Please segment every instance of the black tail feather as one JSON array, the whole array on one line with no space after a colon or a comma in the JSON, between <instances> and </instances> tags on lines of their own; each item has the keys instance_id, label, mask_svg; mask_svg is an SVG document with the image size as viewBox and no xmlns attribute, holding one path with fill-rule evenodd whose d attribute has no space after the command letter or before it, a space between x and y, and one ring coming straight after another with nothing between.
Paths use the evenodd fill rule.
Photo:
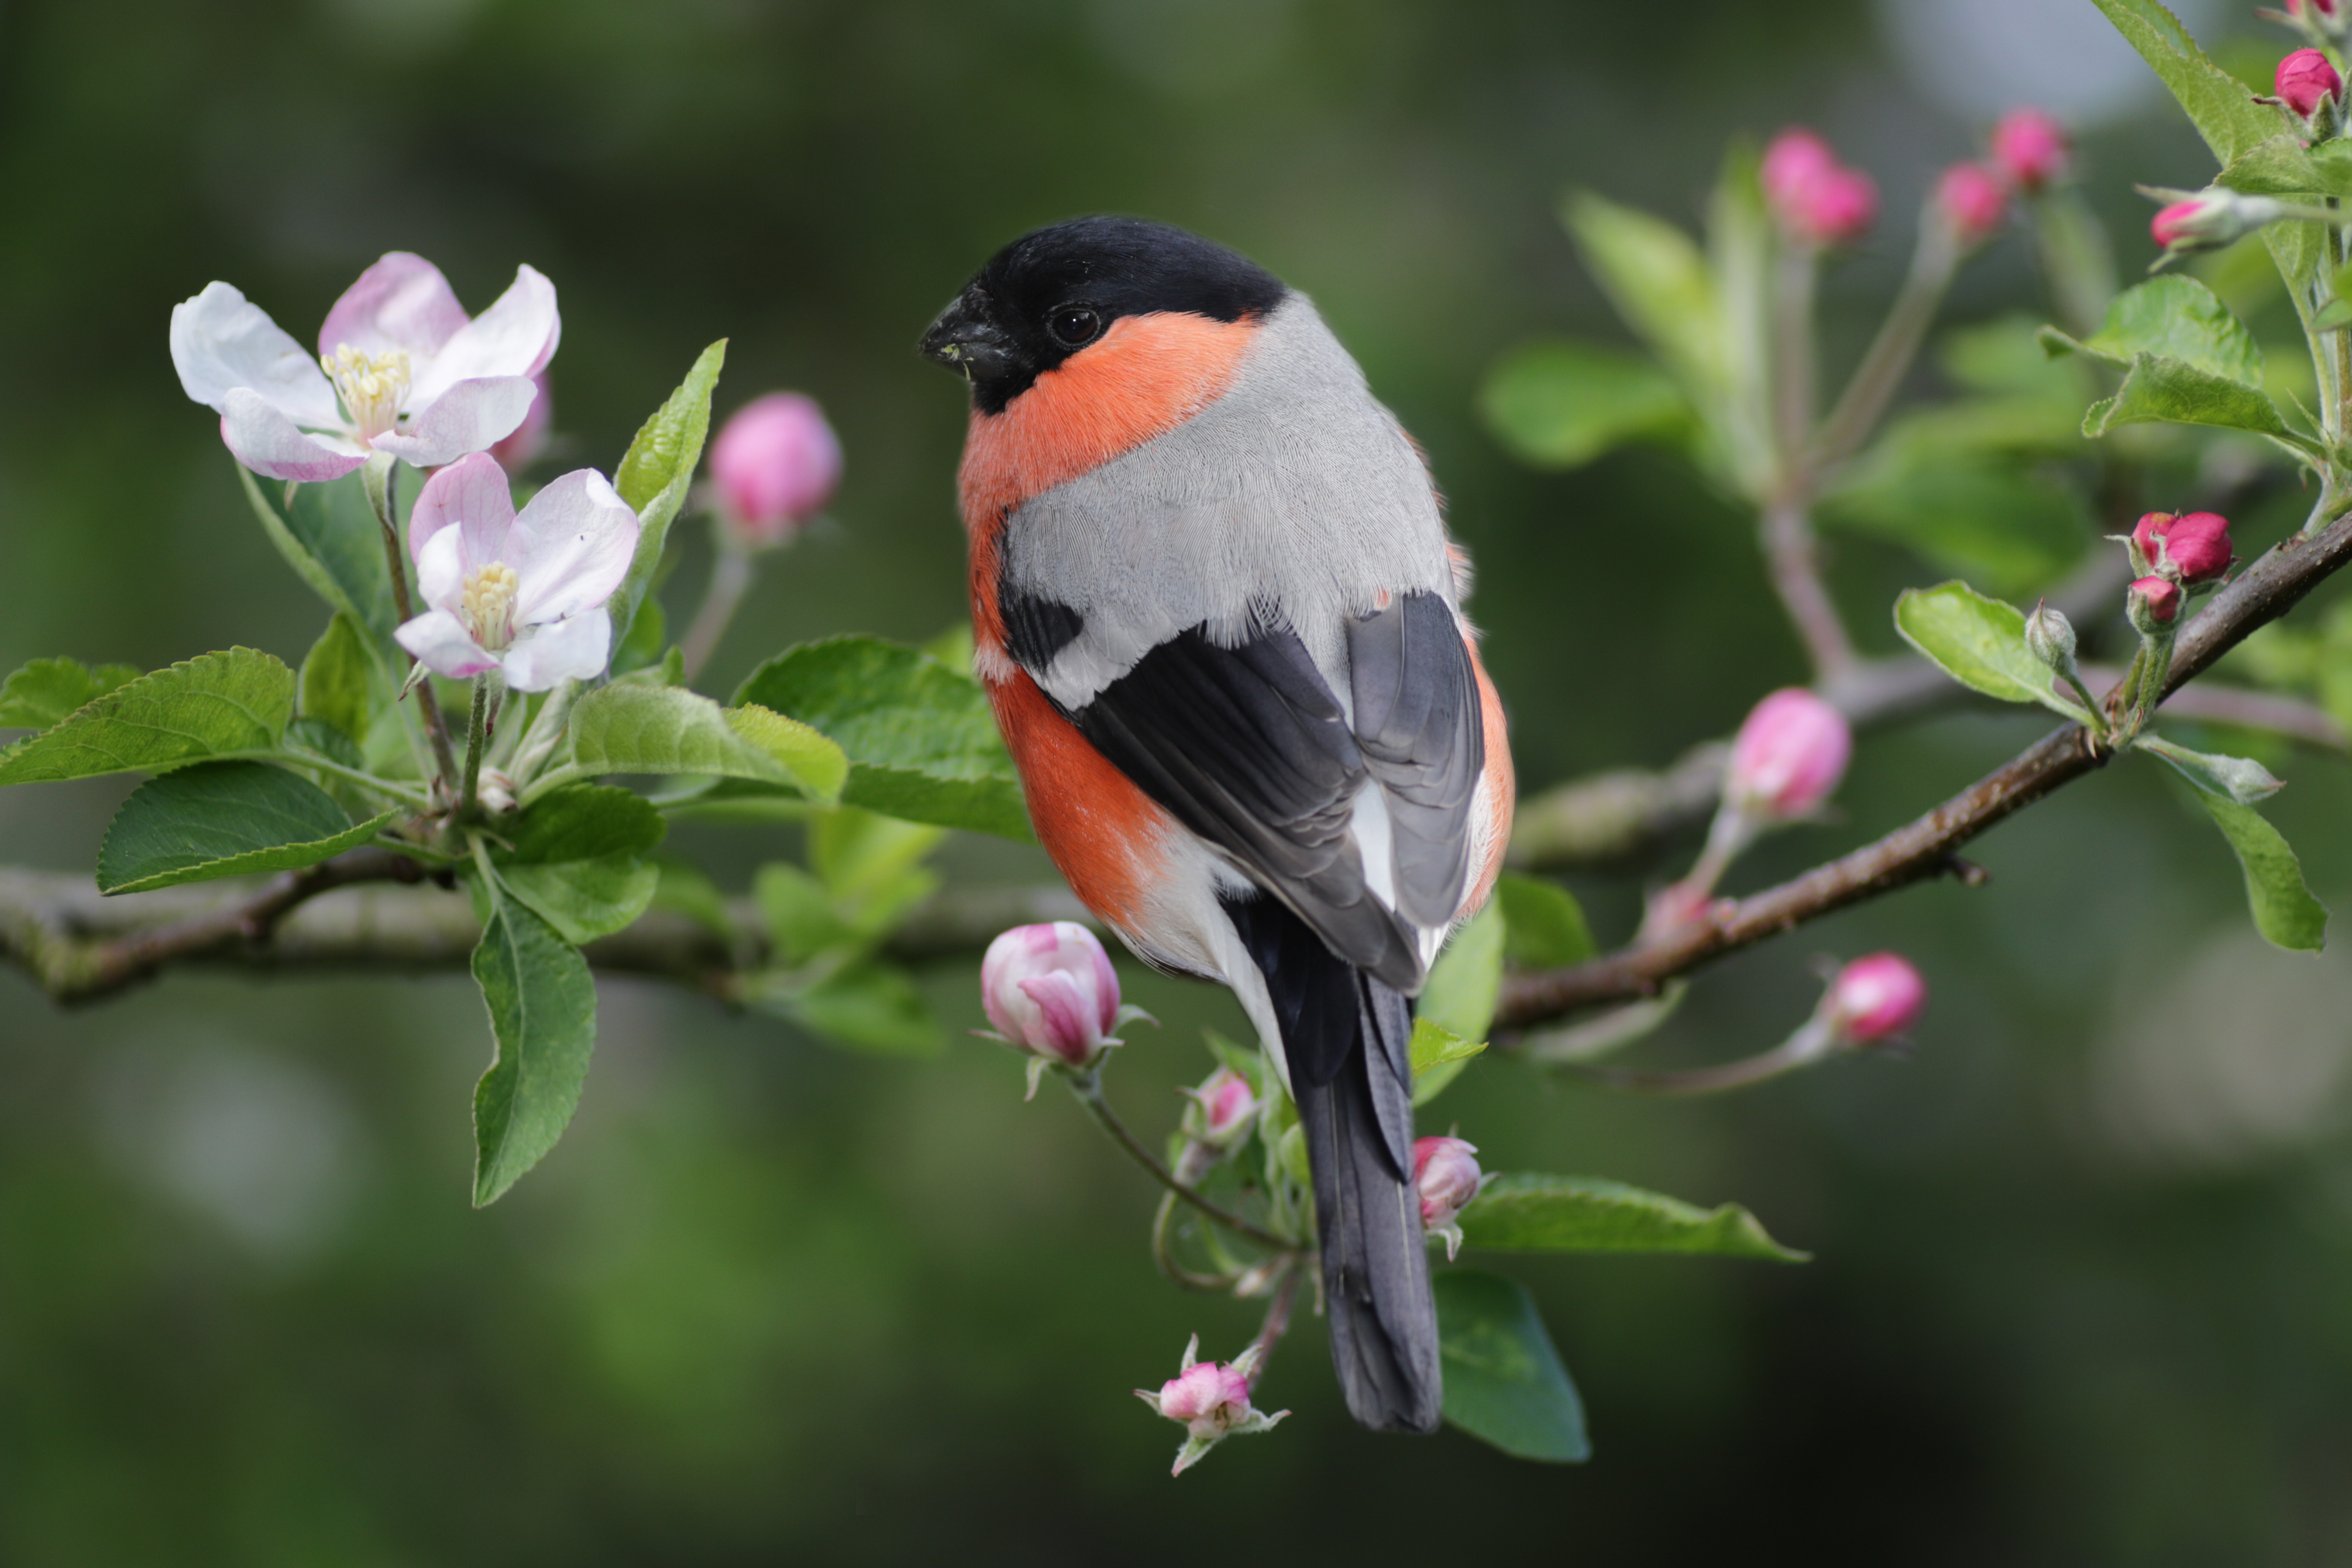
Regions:
<instances>
[{"instance_id":1,"label":"black tail feather","mask_svg":"<svg viewBox=\"0 0 2352 1568\"><path fill-rule=\"evenodd\" d=\"M1436 1324L1418 1202L1411 1179L1412 1125L1409 1047L1411 1011L1402 995L1331 953L1297 916L1269 897L1226 905L1266 981L1279 1022L1307 1142L1315 1192L1327 1314L1336 1368L1350 1413L1372 1429L1428 1433L1439 1424L1443 1394Z\"/></svg>"}]
</instances>

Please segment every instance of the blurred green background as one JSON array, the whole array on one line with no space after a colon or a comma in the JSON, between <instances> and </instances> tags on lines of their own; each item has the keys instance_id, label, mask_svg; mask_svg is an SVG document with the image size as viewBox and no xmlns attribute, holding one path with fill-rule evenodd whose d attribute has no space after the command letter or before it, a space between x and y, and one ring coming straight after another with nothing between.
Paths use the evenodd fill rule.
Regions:
<instances>
[{"instance_id":1,"label":"blurred green background","mask_svg":"<svg viewBox=\"0 0 2352 1568\"><path fill-rule=\"evenodd\" d=\"M1864 1059L1717 1104L1643 1103L1479 1063L1439 1106L1498 1168L1589 1172L1754 1209L1814 1264L1506 1259L1536 1290L1590 1407L1596 1457L1577 1469L1517 1464L1463 1437L1375 1439L1346 1422L1311 1320L1282 1348L1260 1397L1297 1417L1171 1483L1174 1434L1126 1392L1169 1376L1188 1331L1230 1356L1255 1312L1166 1288L1144 1247L1152 1194L1055 1093L1024 1106L1013 1059L962 1037L939 1062L861 1060L662 987L607 982L597 1066L570 1136L502 1205L469 1211L467 1099L488 1042L465 977L260 983L185 974L73 1015L0 973L0 1561L19 1564L1189 1562L1241 1552L1294 1562L2352 1563L2352 963L2273 953L2252 936L2229 854L2145 768L2116 769L2018 818L1979 846L1990 886L1928 885L1712 971L1652 1054L1691 1061L1760 1049L1811 1005L1811 956L1899 946L1934 990L1910 1060ZM1162 216L1235 244L1313 295L1430 454L1484 577L1475 603L1530 789L1601 766L1664 763L1802 671L1738 516L1665 456L1635 451L1558 477L1512 464L1472 412L1485 367L1534 332L1619 335L1552 216L1567 184L1693 219L1727 134L1809 120L1880 179L1890 218L1828 286L1831 352L1850 360L1900 271L1918 193L2011 100L2069 113L2130 273L2148 256L2132 181L2199 185L2210 165L2084 0L1406 4L1403 0L409 0L0 3L0 668L53 652L152 666L238 641L299 658L321 616L253 526L208 415L180 396L163 343L171 305L226 278L303 338L346 282L389 247L431 256L478 310L528 260L557 281L566 324L552 391L567 458L606 467L706 341L732 338L721 411L778 385L824 399L849 453L837 522L771 570L718 658L713 690L785 643L845 629L922 639L961 616L960 389L910 353L920 327L992 247L1032 225L1093 209ZM1864 742L1835 826L1783 835L1738 873L1755 886L1904 821L2031 739L2033 719L1963 712ZM1137 1121L1164 1127L1228 1000L1122 968L1165 1026L1120 1055L1111 1087ZM86 868L125 782L0 794L0 861ZM2342 761L2296 756L2275 811L2324 898L2352 900L2352 779ZM1877 650L1892 591L1935 575L1889 545L1841 540L1834 584ZM2040 307L2027 249L2011 237L1970 268L1950 318ZM672 839L736 874L793 847L781 829L698 829ZM1606 939L1629 928L1641 874L1577 882ZM1030 853L959 840L947 863L968 878L1035 879ZM981 1021L971 965L927 978L953 1026ZM2211 42L2255 26L2209 5L2191 18ZM2242 553L2284 531L2293 506L2241 527Z\"/></svg>"}]
</instances>

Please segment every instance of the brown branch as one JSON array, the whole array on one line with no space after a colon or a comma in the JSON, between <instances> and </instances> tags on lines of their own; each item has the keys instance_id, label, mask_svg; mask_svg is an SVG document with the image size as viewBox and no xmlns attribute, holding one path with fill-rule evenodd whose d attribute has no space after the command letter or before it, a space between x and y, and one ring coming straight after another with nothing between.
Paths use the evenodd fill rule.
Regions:
<instances>
[{"instance_id":1,"label":"brown branch","mask_svg":"<svg viewBox=\"0 0 2352 1568\"><path fill-rule=\"evenodd\" d=\"M2012 813L2105 763L2084 728L2071 723L2046 736L2008 763L1913 822L1834 861L1748 898L1719 903L1706 915L1656 942L1638 944L1570 968L1508 975L1495 1022L1498 1028L1522 1028L1589 1005L1651 994L1665 981L1807 921L1926 879L1963 869L1955 854L1959 847ZM2165 684L2168 693L2192 679L2252 631L2280 616L2352 556L2352 517L2343 517L2310 537L2293 539L2270 552L2224 590L2183 630Z\"/></svg>"}]
</instances>

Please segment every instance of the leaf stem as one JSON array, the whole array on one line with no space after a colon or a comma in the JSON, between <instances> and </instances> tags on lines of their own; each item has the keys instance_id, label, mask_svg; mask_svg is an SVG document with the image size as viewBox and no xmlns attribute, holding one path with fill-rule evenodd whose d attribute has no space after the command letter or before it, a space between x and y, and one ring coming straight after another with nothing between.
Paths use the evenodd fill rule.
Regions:
<instances>
[{"instance_id":1,"label":"leaf stem","mask_svg":"<svg viewBox=\"0 0 2352 1568\"><path fill-rule=\"evenodd\" d=\"M719 644L755 574L751 553L736 542L722 523L713 528L718 542L710 580L687 636L680 645L685 675L690 685L698 677Z\"/></svg>"},{"instance_id":2,"label":"leaf stem","mask_svg":"<svg viewBox=\"0 0 2352 1568\"><path fill-rule=\"evenodd\" d=\"M486 740L490 681L487 675L478 675L473 679L467 752L457 816L461 820L470 818L477 808L479 776Z\"/></svg>"},{"instance_id":3,"label":"leaf stem","mask_svg":"<svg viewBox=\"0 0 2352 1568\"><path fill-rule=\"evenodd\" d=\"M1292 1253L1300 1249L1298 1243L1280 1237L1223 1207L1176 1178L1161 1162L1142 1146L1109 1106L1104 1095L1098 1068L1061 1069L1076 1098L1119 1147L1147 1173L1176 1198L1185 1202L1214 1222L1271 1250Z\"/></svg>"},{"instance_id":4,"label":"leaf stem","mask_svg":"<svg viewBox=\"0 0 2352 1568\"><path fill-rule=\"evenodd\" d=\"M1723 1092L1760 1083L1827 1058L1834 1043L1826 1025L1817 1017L1810 1019L1780 1045L1751 1057L1709 1068L1665 1071L1606 1068L1567 1059L1554 1064L1575 1075L1612 1089L1655 1095L1685 1096Z\"/></svg>"},{"instance_id":5,"label":"leaf stem","mask_svg":"<svg viewBox=\"0 0 2352 1568\"><path fill-rule=\"evenodd\" d=\"M1952 226L1931 210L1923 219L1911 269L1877 333L1815 437L1806 467L1814 479L1857 450L1879 421L1907 373L1957 270L1961 250Z\"/></svg>"},{"instance_id":6,"label":"leaf stem","mask_svg":"<svg viewBox=\"0 0 2352 1568\"><path fill-rule=\"evenodd\" d=\"M398 529L394 487L394 460L383 454L375 454L362 469L363 489L381 528L397 621L404 626L415 616ZM454 749L428 674L415 684L418 704L445 784L455 788L458 775Z\"/></svg>"},{"instance_id":7,"label":"leaf stem","mask_svg":"<svg viewBox=\"0 0 2352 1568\"><path fill-rule=\"evenodd\" d=\"M430 808L429 798L423 790L415 790L361 770L353 769L315 753L281 750L256 754L257 758L291 766L328 773L351 781L421 811Z\"/></svg>"}]
</instances>

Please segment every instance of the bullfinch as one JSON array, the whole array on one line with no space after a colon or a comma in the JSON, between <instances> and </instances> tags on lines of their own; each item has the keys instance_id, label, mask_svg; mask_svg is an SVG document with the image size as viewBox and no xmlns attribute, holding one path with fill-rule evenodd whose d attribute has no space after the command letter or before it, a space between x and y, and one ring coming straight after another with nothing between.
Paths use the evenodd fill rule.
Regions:
<instances>
[{"instance_id":1,"label":"bullfinch","mask_svg":"<svg viewBox=\"0 0 2352 1568\"><path fill-rule=\"evenodd\" d=\"M1467 573L1421 454L1307 298L1235 252L1167 225L1098 216L1045 227L1013 242L987 263L930 326L920 350L966 377L971 406L959 492L969 543L975 665L1020 775L1036 837L1078 897L1148 964L1231 986L1297 1103L1310 1161L1331 1351L1350 1412L1371 1428L1424 1432L1437 1426L1443 1401L1437 1330L1412 1165L1412 1004L1448 933L1490 893L1508 835L1515 792L1501 710L1460 606Z\"/></svg>"}]
</instances>

